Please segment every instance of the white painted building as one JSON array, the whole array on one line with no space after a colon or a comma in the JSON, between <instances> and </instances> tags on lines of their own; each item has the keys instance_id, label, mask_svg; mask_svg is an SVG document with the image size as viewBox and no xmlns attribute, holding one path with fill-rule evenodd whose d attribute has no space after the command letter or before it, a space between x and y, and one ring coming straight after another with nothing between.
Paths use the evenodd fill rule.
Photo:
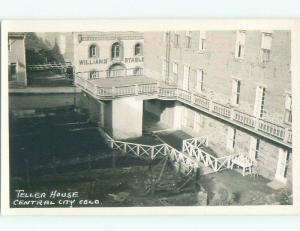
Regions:
<instances>
[{"instance_id":1,"label":"white painted building","mask_svg":"<svg viewBox=\"0 0 300 231\"><path fill-rule=\"evenodd\" d=\"M84 77L89 79L111 77L124 76L141 75L143 70L144 56L143 58L144 37L142 33L136 32L84 32L77 33L73 33L74 57L73 65L75 66L76 72L82 73Z\"/></svg>"}]
</instances>

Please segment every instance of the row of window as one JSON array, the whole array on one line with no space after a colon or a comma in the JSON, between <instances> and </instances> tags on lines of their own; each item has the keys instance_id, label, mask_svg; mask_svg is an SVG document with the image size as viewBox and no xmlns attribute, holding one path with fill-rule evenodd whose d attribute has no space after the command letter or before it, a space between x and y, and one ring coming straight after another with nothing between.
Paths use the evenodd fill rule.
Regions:
<instances>
[{"instance_id":1,"label":"row of window","mask_svg":"<svg viewBox=\"0 0 300 231\"><path fill-rule=\"evenodd\" d=\"M263 32L262 35L261 41L260 60L262 63L267 63L270 59L270 54L272 42L272 34ZM238 59L243 59L245 55L246 32L247 31L237 31L235 50L235 58ZM206 48L206 32L204 31L200 31L200 33L198 43L198 50L203 52ZM187 31L185 37L185 48L191 48L191 42L192 40L191 31ZM175 48L179 48L180 34L175 32L174 34L173 41L173 45ZM164 40L166 41L168 36L172 36L170 34L166 33L164 35Z\"/></svg>"},{"instance_id":2,"label":"row of window","mask_svg":"<svg viewBox=\"0 0 300 231\"><path fill-rule=\"evenodd\" d=\"M112 44L111 49L111 55L112 59L115 59L122 58L123 54L123 49L124 49L121 43L120 42L116 42ZM98 57L100 56L99 47L95 44L93 44L89 46L89 51L88 49L89 55L89 57L92 58ZM141 43L136 43L134 47L134 56L142 55L142 48L143 48Z\"/></svg>"},{"instance_id":3,"label":"row of window","mask_svg":"<svg viewBox=\"0 0 300 231\"><path fill-rule=\"evenodd\" d=\"M262 117L264 113L265 98L266 88L263 86L257 86L254 106L254 110L253 115L258 118ZM232 91L231 104L235 106L238 106L240 102L241 86L241 81L237 79L233 79L232 86ZM284 122L287 123L292 123L292 98L291 94L287 94L286 93L284 109L285 107L284 118Z\"/></svg>"},{"instance_id":4,"label":"row of window","mask_svg":"<svg viewBox=\"0 0 300 231\"><path fill-rule=\"evenodd\" d=\"M196 75L190 76L191 68L184 64L182 88L185 90L200 92L203 92L204 88L204 71L201 69L194 70L196 71ZM266 88L262 86L257 86L256 93L253 116L260 118L263 116L264 110L265 98L265 94ZM172 74L167 76L167 64L166 60L163 60L162 69L163 75L163 79L166 83L177 85L178 79L178 63L174 62L172 64ZM237 106L240 104L241 86L241 81L238 79L233 79L232 84L232 92L231 103L233 106ZM291 95L287 93L286 97L285 110L284 122L288 123L292 123L292 104Z\"/></svg>"},{"instance_id":5,"label":"row of window","mask_svg":"<svg viewBox=\"0 0 300 231\"><path fill-rule=\"evenodd\" d=\"M206 31L200 31L199 39L198 44L198 50L201 51L205 51L206 47ZM192 40L191 31L187 31L186 33L185 40L185 48L191 48ZM172 41L174 48L179 48L180 44L180 37L179 33L175 32ZM168 37L171 36L169 33L165 33L164 36L163 40L166 41L167 41Z\"/></svg>"},{"instance_id":6,"label":"row of window","mask_svg":"<svg viewBox=\"0 0 300 231\"><path fill-rule=\"evenodd\" d=\"M124 69L126 68L119 66L121 65L117 65L115 68L111 68L107 71L98 71L94 70L89 72L89 79L94 79L110 77L116 77L133 76L139 76L143 74L143 68L141 67L137 67L130 69Z\"/></svg>"},{"instance_id":7,"label":"row of window","mask_svg":"<svg viewBox=\"0 0 300 231\"><path fill-rule=\"evenodd\" d=\"M262 63L266 63L270 60L270 56L272 43L272 34L270 33L262 32L261 36L261 43L260 56L260 60ZM246 34L246 31L237 31L236 37L235 54L235 58L238 59L243 59L245 55Z\"/></svg>"}]
</instances>

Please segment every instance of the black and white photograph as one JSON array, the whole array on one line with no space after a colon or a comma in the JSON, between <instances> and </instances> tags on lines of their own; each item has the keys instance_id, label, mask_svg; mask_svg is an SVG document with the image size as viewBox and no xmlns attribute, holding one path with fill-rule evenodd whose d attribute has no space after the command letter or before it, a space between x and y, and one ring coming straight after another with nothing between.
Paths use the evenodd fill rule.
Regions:
<instances>
[{"instance_id":1,"label":"black and white photograph","mask_svg":"<svg viewBox=\"0 0 300 231\"><path fill-rule=\"evenodd\" d=\"M3 190L2 204L8 211L22 209L131 208L171 208L212 209L237 207L276 208L278 214L284 208L293 208L295 201L294 186L295 182L293 146L293 124L292 61L295 30L292 26L278 26L257 21L257 26L238 25L238 19L236 25L217 29L213 26L190 25L182 26L147 27L102 29L99 21L99 30L82 26L71 31L53 30L53 25L60 25L59 21L53 22L50 30L46 26L37 30L22 28L18 30L4 25L1 48L3 65L2 88L6 88L7 101L2 103L2 108L7 107L6 116L2 117L2 140L9 145L2 148L2 179L7 185Z\"/></svg>"}]
</instances>

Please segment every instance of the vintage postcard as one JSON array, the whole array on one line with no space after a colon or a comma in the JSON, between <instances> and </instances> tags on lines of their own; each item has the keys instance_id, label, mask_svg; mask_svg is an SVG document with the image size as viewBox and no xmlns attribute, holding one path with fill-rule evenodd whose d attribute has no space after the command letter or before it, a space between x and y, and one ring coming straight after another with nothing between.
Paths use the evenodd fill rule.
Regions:
<instances>
[{"instance_id":1,"label":"vintage postcard","mask_svg":"<svg viewBox=\"0 0 300 231\"><path fill-rule=\"evenodd\" d=\"M78 214L82 215L103 214L136 214L225 214L299 214L299 150L297 146L299 99L300 22L296 20L198 20L48 21L6 21L2 23L1 44L1 197L2 214Z\"/></svg>"}]
</instances>

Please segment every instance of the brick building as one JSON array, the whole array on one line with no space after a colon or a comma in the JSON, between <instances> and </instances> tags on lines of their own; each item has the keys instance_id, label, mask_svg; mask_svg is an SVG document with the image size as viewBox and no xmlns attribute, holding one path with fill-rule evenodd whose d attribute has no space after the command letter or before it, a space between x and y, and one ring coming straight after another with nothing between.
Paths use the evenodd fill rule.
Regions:
<instances>
[{"instance_id":1,"label":"brick building","mask_svg":"<svg viewBox=\"0 0 300 231\"><path fill-rule=\"evenodd\" d=\"M25 35L22 33L9 33L8 38L8 73L9 83L10 87L23 87L27 86L26 64L25 47Z\"/></svg>"},{"instance_id":2,"label":"brick building","mask_svg":"<svg viewBox=\"0 0 300 231\"><path fill-rule=\"evenodd\" d=\"M74 50L77 75L74 83L84 91L80 101L80 106L89 110L93 118L116 139L122 139L140 136L145 125L145 115L167 128L183 130L191 135L208 137L210 152L219 159L236 153L246 156L254 162L256 170L262 176L291 185L292 174L292 109L290 64L291 60L291 44L290 31L192 31L148 32L142 33L132 32L100 33L74 33Z\"/></svg>"},{"instance_id":3,"label":"brick building","mask_svg":"<svg viewBox=\"0 0 300 231\"><path fill-rule=\"evenodd\" d=\"M145 75L199 96L208 100L214 104L212 111L225 117L228 111L229 121L225 121L202 110L198 110L193 106L183 103L155 100L150 103L145 103L146 108L157 116L165 123L170 125L174 124L179 128L195 136L208 136L211 147L217 155L221 156L233 153L239 153L247 155L258 163L260 174L270 179L275 179L285 183L287 179L291 180L291 145L286 143L291 143L292 102L291 93L291 73L290 69L291 57L291 36L290 31L183 31L161 32L145 32L145 56L144 69ZM279 135L285 142L274 142ZM236 126L235 121L241 121L244 126ZM266 139L263 134L270 132L271 136ZM251 126L262 133L249 130ZM284 136L280 131L286 131ZM260 123L263 119L264 124ZM269 127L266 131L265 126Z\"/></svg>"}]
</instances>

